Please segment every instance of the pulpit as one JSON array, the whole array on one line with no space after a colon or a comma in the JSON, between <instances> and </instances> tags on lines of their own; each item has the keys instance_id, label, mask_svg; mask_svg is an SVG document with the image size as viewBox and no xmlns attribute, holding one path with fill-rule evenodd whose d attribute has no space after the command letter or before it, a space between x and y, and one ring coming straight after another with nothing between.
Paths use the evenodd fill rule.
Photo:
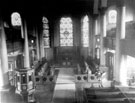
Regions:
<instances>
[{"instance_id":1,"label":"pulpit","mask_svg":"<svg viewBox=\"0 0 135 103\"><path fill-rule=\"evenodd\" d=\"M20 70L16 70L16 93L20 94L21 95L22 95L24 102L29 103L36 101L34 99L34 93L35 89L34 82L34 69L18 69Z\"/></svg>"}]
</instances>

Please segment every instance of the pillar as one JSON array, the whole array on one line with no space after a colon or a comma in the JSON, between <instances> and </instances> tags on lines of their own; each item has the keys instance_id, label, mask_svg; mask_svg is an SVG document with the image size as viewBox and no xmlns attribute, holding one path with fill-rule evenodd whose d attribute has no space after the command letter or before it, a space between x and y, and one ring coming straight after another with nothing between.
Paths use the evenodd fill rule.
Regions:
<instances>
[{"instance_id":1,"label":"pillar","mask_svg":"<svg viewBox=\"0 0 135 103\"><path fill-rule=\"evenodd\" d=\"M100 33L101 31L100 36L100 65L103 66L105 65L105 60L104 47L104 37L106 34L106 15L104 14L102 14L100 20Z\"/></svg>"},{"instance_id":2,"label":"pillar","mask_svg":"<svg viewBox=\"0 0 135 103\"><path fill-rule=\"evenodd\" d=\"M118 81L116 82L121 82L120 79L120 69L121 69L123 68L120 68L121 62L121 49L120 51L121 48L120 43L120 39L123 39L125 36L125 20L124 22L125 14L125 7L123 6L119 6L117 10L117 22L116 37L116 46L115 51L116 49L115 56L115 61L114 76L114 80Z\"/></svg>"},{"instance_id":3,"label":"pillar","mask_svg":"<svg viewBox=\"0 0 135 103\"><path fill-rule=\"evenodd\" d=\"M37 56L37 60L39 60L40 59L39 54L39 37L37 27L35 28L36 40L36 46Z\"/></svg>"},{"instance_id":4,"label":"pillar","mask_svg":"<svg viewBox=\"0 0 135 103\"><path fill-rule=\"evenodd\" d=\"M30 64L29 51L29 45L28 40L27 27L26 21L24 20L22 24L23 28L24 33L23 31L24 35L24 68L28 68L29 69L30 68Z\"/></svg>"},{"instance_id":5,"label":"pillar","mask_svg":"<svg viewBox=\"0 0 135 103\"><path fill-rule=\"evenodd\" d=\"M45 55L44 51L43 38L43 34L41 30L40 39L40 51L41 55L40 53L40 58L41 60L44 56Z\"/></svg>"},{"instance_id":6,"label":"pillar","mask_svg":"<svg viewBox=\"0 0 135 103\"><path fill-rule=\"evenodd\" d=\"M127 61L127 55L121 55L121 59L120 70L120 81L121 85L126 86L128 86L127 79L127 63L126 65Z\"/></svg>"},{"instance_id":7,"label":"pillar","mask_svg":"<svg viewBox=\"0 0 135 103\"><path fill-rule=\"evenodd\" d=\"M93 30L92 26L93 24L93 20L90 16L89 23L89 54L88 55L92 57L93 55L93 51L92 53L93 49L93 35L94 37L93 32L92 30Z\"/></svg>"},{"instance_id":8,"label":"pillar","mask_svg":"<svg viewBox=\"0 0 135 103\"><path fill-rule=\"evenodd\" d=\"M1 79L0 77L2 84L1 82L1 86L3 87L3 89L7 87L8 85L9 87L8 73L8 58L7 51L6 38L3 22L1 16L0 19L0 54L1 66L0 64L1 68L0 67L1 71L0 70L2 77Z\"/></svg>"},{"instance_id":9,"label":"pillar","mask_svg":"<svg viewBox=\"0 0 135 103\"><path fill-rule=\"evenodd\" d=\"M93 58L95 58L96 52L95 54L96 50L95 52L96 44L96 37L95 37L97 34L97 19L93 20L93 38L92 36L93 42Z\"/></svg>"}]
</instances>

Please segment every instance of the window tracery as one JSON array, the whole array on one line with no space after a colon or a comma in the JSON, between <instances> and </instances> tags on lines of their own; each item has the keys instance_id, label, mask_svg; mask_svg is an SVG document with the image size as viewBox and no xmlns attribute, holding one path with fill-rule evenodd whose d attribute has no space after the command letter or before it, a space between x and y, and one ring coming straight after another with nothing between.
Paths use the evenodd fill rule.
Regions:
<instances>
[{"instance_id":1,"label":"window tracery","mask_svg":"<svg viewBox=\"0 0 135 103\"><path fill-rule=\"evenodd\" d=\"M71 18L69 17L64 17L66 18L61 18L60 23L60 46L73 46L73 28L71 27L73 27Z\"/></svg>"}]
</instances>

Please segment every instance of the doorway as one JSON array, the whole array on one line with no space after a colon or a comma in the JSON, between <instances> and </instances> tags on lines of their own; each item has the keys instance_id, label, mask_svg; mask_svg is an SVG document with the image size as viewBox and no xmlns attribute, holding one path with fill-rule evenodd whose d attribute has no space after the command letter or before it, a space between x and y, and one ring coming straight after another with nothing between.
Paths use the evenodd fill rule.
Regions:
<instances>
[{"instance_id":1,"label":"doorway","mask_svg":"<svg viewBox=\"0 0 135 103\"><path fill-rule=\"evenodd\" d=\"M108 71L108 80L113 80L113 76L114 66L115 61L114 57L114 53L108 52L105 54L106 60L106 66L107 66L109 70Z\"/></svg>"}]
</instances>

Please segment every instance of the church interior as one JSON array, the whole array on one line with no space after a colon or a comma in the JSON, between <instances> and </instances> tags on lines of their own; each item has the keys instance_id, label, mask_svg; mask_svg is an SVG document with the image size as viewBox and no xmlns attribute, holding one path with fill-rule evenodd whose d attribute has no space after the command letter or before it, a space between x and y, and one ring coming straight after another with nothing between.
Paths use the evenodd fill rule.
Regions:
<instances>
[{"instance_id":1,"label":"church interior","mask_svg":"<svg viewBox=\"0 0 135 103\"><path fill-rule=\"evenodd\" d=\"M5 0L1 3L0 10L0 103L135 103L135 32L135 0L28 0L15 0L11 1Z\"/></svg>"}]
</instances>

